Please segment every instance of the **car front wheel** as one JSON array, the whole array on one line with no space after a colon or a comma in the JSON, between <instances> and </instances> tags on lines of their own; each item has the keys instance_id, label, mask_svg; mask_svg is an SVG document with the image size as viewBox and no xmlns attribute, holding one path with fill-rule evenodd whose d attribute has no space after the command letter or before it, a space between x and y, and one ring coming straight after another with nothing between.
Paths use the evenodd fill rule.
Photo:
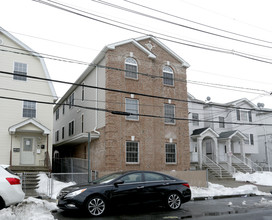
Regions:
<instances>
[{"instance_id":1,"label":"car front wheel","mask_svg":"<svg viewBox=\"0 0 272 220\"><path fill-rule=\"evenodd\" d=\"M167 197L166 206L168 206L166 207L172 210L176 210L180 208L182 201L181 203L181 198L179 194L175 192L170 193Z\"/></svg>"},{"instance_id":2,"label":"car front wheel","mask_svg":"<svg viewBox=\"0 0 272 220\"><path fill-rule=\"evenodd\" d=\"M87 205L87 210L90 215L95 216L100 216L105 213L106 208L106 204L104 199L102 197L98 196L93 196L95 197L92 197L88 200Z\"/></svg>"}]
</instances>

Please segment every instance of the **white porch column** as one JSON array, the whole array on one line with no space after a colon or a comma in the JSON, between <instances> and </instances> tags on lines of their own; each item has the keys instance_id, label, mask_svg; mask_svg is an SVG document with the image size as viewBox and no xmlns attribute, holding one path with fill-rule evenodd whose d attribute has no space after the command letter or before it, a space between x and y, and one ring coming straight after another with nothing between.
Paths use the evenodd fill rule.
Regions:
<instances>
[{"instance_id":1,"label":"white porch column","mask_svg":"<svg viewBox=\"0 0 272 220\"><path fill-rule=\"evenodd\" d=\"M219 154L218 143L217 138L213 138L214 143L215 145L214 144L215 152L215 161L218 165L219 161Z\"/></svg>"},{"instance_id":2,"label":"white porch column","mask_svg":"<svg viewBox=\"0 0 272 220\"><path fill-rule=\"evenodd\" d=\"M203 161L202 157L203 159L202 154L202 138L197 138L197 142L198 154L198 160L200 169L202 169L202 166Z\"/></svg>"},{"instance_id":3,"label":"white porch column","mask_svg":"<svg viewBox=\"0 0 272 220\"><path fill-rule=\"evenodd\" d=\"M243 138L240 142L240 152L243 159L243 162L246 163L245 156L244 145L244 141Z\"/></svg>"},{"instance_id":4,"label":"white porch column","mask_svg":"<svg viewBox=\"0 0 272 220\"><path fill-rule=\"evenodd\" d=\"M228 158L228 162L231 166L232 164L232 156L231 145L231 141L229 138L226 142L227 146Z\"/></svg>"}]
</instances>

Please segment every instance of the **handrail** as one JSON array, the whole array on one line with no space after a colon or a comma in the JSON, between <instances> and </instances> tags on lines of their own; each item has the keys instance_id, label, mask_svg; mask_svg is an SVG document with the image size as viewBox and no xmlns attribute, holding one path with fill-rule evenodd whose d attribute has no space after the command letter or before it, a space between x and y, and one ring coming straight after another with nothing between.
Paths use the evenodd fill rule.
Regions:
<instances>
[{"instance_id":1,"label":"handrail","mask_svg":"<svg viewBox=\"0 0 272 220\"><path fill-rule=\"evenodd\" d=\"M249 161L245 163L248 164L248 162L249 162L251 166L253 167L251 168L255 171L258 171L258 169L261 171L263 171L263 168L257 164L255 163L250 159L246 157L242 157L246 160Z\"/></svg>"},{"instance_id":2,"label":"handrail","mask_svg":"<svg viewBox=\"0 0 272 220\"><path fill-rule=\"evenodd\" d=\"M202 155L203 163L204 163L212 170L219 175L220 178L222 178L222 171L220 166L212 160L205 155ZM208 164L209 163L205 163L204 160L204 158L207 162L207 160L211 163L219 168L219 173L215 170L212 169Z\"/></svg>"},{"instance_id":3,"label":"handrail","mask_svg":"<svg viewBox=\"0 0 272 220\"><path fill-rule=\"evenodd\" d=\"M249 166L243 161L239 158L232 154L232 157L237 160L242 164L246 165L250 170L251 168L251 173L253 171L252 167ZM243 168L244 167L239 166L239 164L237 163L235 163L237 166L245 172L246 172L248 171Z\"/></svg>"},{"instance_id":4,"label":"handrail","mask_svg":"<svg viewBox=\"0 0 272 220\"><path fill-rule=\"evenodd\" d=\"M236 173L236 168L232 166L229 162L225 161L224 163L226 163L230 169L230 171L232 175Z\"/></svg>"}]
</instances>

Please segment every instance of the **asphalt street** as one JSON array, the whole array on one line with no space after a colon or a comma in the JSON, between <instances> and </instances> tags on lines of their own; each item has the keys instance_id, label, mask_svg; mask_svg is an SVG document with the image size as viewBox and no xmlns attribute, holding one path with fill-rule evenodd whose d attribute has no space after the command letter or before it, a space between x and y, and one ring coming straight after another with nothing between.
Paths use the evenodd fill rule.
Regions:
<instances>
[{"instance_id":1,"label":"asphalt street","mask_svg":"<svg viewBox=\"0 0 272 220\"><path fill-rule=\"evenodd\" d=\"M182 205L180 210L176 211L169 211L161 207L157 208L138 207L122 209L113 211L102 217L95 218L91 218L83 213L76 211L70 212L58 210L52 213L56 219L61 220L89 219L100 220L129 220L131 219L136 220L145 219L149 220L158 219L195 219L199 220L224 219L230 219L265 220L272 219L272 197L254 196L251 197L247 196L238 197L223 199L210 199L198 201L191 201Z\"/></svg>"}]
</instances>

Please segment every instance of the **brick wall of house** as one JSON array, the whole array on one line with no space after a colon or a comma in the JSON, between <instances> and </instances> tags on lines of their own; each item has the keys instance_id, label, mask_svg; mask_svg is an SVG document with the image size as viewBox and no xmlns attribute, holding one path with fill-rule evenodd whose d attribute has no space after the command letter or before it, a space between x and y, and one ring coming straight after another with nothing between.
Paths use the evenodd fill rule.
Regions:
<instances>
[{"instance_id":1,"label":"brick wall of house","mask_svg":"<svg viewBox=\"0 0 272 220\"><path fill-rule=\"evenodd\" d=\"M92 167L99 171L105 171L128 170L132 169L166 171L173 170L188 170L190 166L190 162L188 121L184 120L176 120L175 125L166 125L163 118L157 118L140 116L138 121L132 121L126 120L125 116L106 113L106 126L100 130L101 135L99 139L92 142ZM158 45L151 41L153 47L151 52L157 56L155 60L150 59L144 52L131 43L117 47L113 50L107 52L106 57L106 66L125 69L125 58L129 57L133 52L133 58L137 61L139 73L147 73L155 76L162 77L162 72L163 66L167 65L168 60L174 72L174 77L179 79L174 81L174 86L163 86L163 78L149 77L139 74L138 80L125 78L125 72L111 69L106 69L106 87L125 91L129 91L133 94L138 93L147 94L155 96L169 97L182 100L187 100L186 74L186 70L178 60L171 56ZM167 99L160 99L135 95L134 98L139 100L139 113L149 115L164 116L164 104L168 103ZM125 111L125 98L131 98L130 94L112 92L106 91L106 109L121 111ZM139 142L139 164L126 164L126 141L131 141L133 135L135 137L135 141ZM165 143L169 143L170 139L176 144L177 156L177 164L166 164L165 159ZM188 118L188 108L186 102L174 101L170 103L175 105L175 118ZM140 42L144 47L150 40Z\"/></svg>"}]
</instances>

